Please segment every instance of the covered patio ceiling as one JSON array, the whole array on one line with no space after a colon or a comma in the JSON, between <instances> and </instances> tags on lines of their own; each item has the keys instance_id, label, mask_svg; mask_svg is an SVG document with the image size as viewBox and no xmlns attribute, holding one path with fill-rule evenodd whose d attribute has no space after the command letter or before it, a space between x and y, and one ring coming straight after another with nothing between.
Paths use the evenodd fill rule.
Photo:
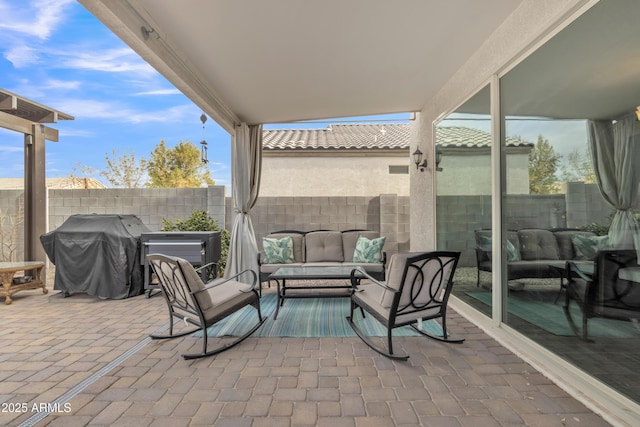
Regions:
<instances>
[{"instance_id":1,"label":"covered patio ceiling","mask_svg":"<svg viewBox=\"0 0 640 427\"><path fill-rule=\"evenodd\" d=\"M270 123L419 111L424 105L519 5L521 0L402 0L333 0L311 1L289 0L251 1L195 0L180 2L173 0L79 0L85 7L224 128L231 132L235 123Z\"/></svg>"}]
</instances>

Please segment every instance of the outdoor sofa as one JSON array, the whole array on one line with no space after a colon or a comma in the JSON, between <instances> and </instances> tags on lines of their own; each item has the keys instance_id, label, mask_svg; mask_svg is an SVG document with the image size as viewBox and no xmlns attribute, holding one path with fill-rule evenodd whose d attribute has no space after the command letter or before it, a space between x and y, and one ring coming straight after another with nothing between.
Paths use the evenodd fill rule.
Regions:
<instances>
[{"instance_id":1,"label":"outdoor sofa","mask_svg":"<svg viewBox=\"0 0 640 427\"><path fill-rule=\"evenodd\" d=\"M508 280L513 280L527 278L560 278L563 271L553 267L570 260L594 260L598 251L606 247L606 236L597 236L593 233L576 229L549 229L528 228L519 230L507 230L507 258ZM480 286L480 271L491 272L491 230L487 229L475 230L477 273L477 286Z\"/></svg>"},{"instance_id":2,"label":"outdoor sofa","mask_svg":"<svg viewBox=\"0 0 640 427\"><path fill-rule=\"evenodd\" d=\"M379 280L384 280L385 276L386 254L383 249L386 238L380 236L379 232L370 230L347 230L343 231L321 230L307 232L294 230L285 230L271 233L261 240L262 248L258 255L258 259L261 282L267 282L271 273L282 267L309 266L337 266L362 267L371 275Z\"/></svg>"}]
</instances>

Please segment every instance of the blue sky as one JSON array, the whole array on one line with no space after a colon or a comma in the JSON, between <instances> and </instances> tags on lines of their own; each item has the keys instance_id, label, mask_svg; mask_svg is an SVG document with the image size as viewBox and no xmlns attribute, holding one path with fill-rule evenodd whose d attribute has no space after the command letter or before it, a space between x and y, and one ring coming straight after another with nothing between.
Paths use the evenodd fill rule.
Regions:
<instances>
[{"instance_id":1,"label":"blue sky","mask_svg":"<svg viewBox=\"0 0 640 427\"><path fill-rule=\"evenodd\" d=\"M59 130L60 142L46 142L47 177L67 177L80 165L86 165L98 170L105 168L105 154L114 150L146 157L162 139L169 147L186 140L199 144L203 137L209 142L209 169L217 184L230 185L230 136L211 119L207 120L204 133L200 119L202 111L107 29L80 4L71 0L0 0L0 87L73 116L74 121L60 121L50 126ZM0 129L0 177L23 177L23 135Z\"/></svg>"},{"instance_id":2,"label":"blue sky","mask_svg":"<svg viewBox=\"0 0 640 427\"><path fill-rule=\"evenodd\" d=\"M183 140L198 144L204 138L208 143L209 170L216 184L230 186L230 135L211 119L207 120L204 131L200 119L202 111L134 52L75 0L0 0L0 87L6 90L76 117L71 121L60 121L50 126L59 130L60 142L46 142L47 177L67 177L71 174L82 175L80 167L87 166L99 171L105 169L105 156L113 150L119 153L130 153L147 158L161 139L170 147ZM23 177L23 135L0 129L0 177ZM270 125L271 128L298 127L327 127L326 123L295 125ZM407 118L409 115L394 115L386 118Z\"/></svg>"}]
</instances>

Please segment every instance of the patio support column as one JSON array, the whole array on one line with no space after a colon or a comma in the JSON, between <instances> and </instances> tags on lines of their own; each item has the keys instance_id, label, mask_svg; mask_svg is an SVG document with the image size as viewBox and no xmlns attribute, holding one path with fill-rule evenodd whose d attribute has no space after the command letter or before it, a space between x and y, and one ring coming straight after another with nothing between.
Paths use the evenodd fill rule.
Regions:
<instances>
[{"instance_id":1,"label":"patio support column","mask_svg":"<svg viewBox=\"0 0 640 427\"><path fill-rule=\"evenodd\" d=\"M45 126L38 124L32 124L31 134L24 134L24 175L25 179L24 192L24 261L46 261L46 254L40 242L39 237L46 232L46 226L47 222L46 213L45 151Z\"/></svg>"}]
</instances>

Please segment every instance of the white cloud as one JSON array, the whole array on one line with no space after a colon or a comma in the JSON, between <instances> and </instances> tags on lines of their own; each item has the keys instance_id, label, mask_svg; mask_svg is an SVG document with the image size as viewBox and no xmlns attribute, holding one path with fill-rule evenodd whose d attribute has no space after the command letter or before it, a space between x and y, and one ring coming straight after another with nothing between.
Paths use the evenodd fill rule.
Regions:
<instances>
[{"instance_id":1,"label":"white cloud","mask_svg":"<svg viewBox=\"0 0 640 427\"><path fill-rule=\"evenodd\" d=\"M82 137L86 138L91 137L95 135L95 132L91 131L73 129L75 130L59 130L59 136L62 137Z\"/></svg>"},{"instance_id":2,"label":"white cloud","mask_svg":"<svg viewBox=\"0 0 640 427\"><path fill-rule=\"evenodd\" d=\"M191 116L194 108L192 105L179 105L181 106L176 106L163 110L147 112L129 115L129 122L133 123L152 122L184 122L184 120Z\"/></svg>"},{"instance_id":3,"label":"white cloud","mask_svg":"<svg viewBox=\"0 0 640 427\"><path fill-rule=\"evenodd\" d=\"M30 47L22 45L18 45L11 48L7 49L4 56L8 61L12 63L14 67L18 69L26 67L37 63L39 58L36 50Z\"/></svg>"},{"instance_id":4,"label":"white cloud","mask_svg":"<svg viewBox=\"0 0 640 427\"><path fill-rule=\"evenodd\" d=\"M72 99L68 98L60 101L58 105L58 109L66 112L77 117L111 119L120 119L128 114L126 110L120 105L111 102L82 99Z\"/></svg>"},{"instance_id":5,"label":"white cloud","mask_svg":"<svg viewBox=\"0 0 640 427\"><path fill-rule=\"evenodd\" d=\"M0 153L5 154L23 152L24 148L23 146L19 145L0 145Z\"/></svg>"},{"instance_id":6,"label":"white cloud","mask_svg":"<svg viewBox=\"0 0 640 427\"><path fill-rule=\"evenodd\" d=\"M71 0L38 0L31 2L22 1L18 2L9 2L2 0L0 3L0 15L4 17L0 23L0 30L6 31L6 30L29 36L33 36L45 41L64 19L67 7L75 1Z\"/></svg>"},{"instance_id":7,"label":"white cloud","mask_svg":"<svg viewBox=\"0 0 640 427\"><path fill-rule=\"evenodd\" d=\"M140 123L159 122L183 122L187 117L191 116L194 108L192 105L180 105L171 107L163 110L145 111L139 111L117 102L80 99L70 99L68 98L60 101L57 105L58 109L79 118L79 117L111 120L115 122L122 122L134 124Z\"/></svg>"},{"instance_id":8,"label":"white cloud","mask_svg":"<svg viewBox=\"0 0 640 427\"><path fill-rule=\"evenodd\" d=\"M77 81L66 81L54 79L49 79L39 86L44 89L53 89L74 90L80 88L83 82Z\"/></svg>"},{"instance_id":9,"label":"white cloud","mask_svg":"<svg viewBox=\"0 0 640 427\"><path fill-rule=\"evenodd\" d=\"M149 96L168 95L173 95L182 93L177 89L175 88L173 89L163 89L140 92L133 94L136 96Z\"/></svg>"},{"instance_id":10,"label":"white cloud","mask_svg":"<svg viewBox=\"0 0 640 427\"><path fill-rule=\"evenodd\" d=\"M134 51L127 47L104 50L98 52L85 50L78 52L71 53L67 52L58 52L61 57L59 67L63 68L67 68L108 72L147 74L155 74L156 70L140 58Z\"/></svg>"}]
</instances>

